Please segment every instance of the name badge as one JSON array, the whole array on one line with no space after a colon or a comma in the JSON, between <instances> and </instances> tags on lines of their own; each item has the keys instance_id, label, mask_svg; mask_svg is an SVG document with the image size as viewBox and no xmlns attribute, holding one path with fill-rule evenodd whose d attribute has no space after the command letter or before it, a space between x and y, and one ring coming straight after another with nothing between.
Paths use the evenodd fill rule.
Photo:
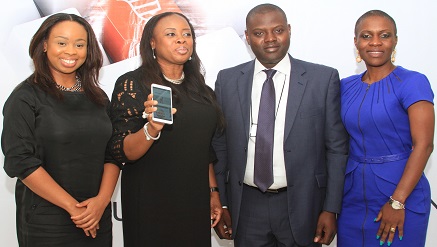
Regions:
<instances>
[{"instance_id":1,"label":"name badge","mask_svg":"<svg viewBox=\"0 0 437 247\"><path fill-rule=\"evenodd\" d=\"M250 137L256 137L257 128L257 124L252 124L250 130Z\"/></svg>"}]
</instances>

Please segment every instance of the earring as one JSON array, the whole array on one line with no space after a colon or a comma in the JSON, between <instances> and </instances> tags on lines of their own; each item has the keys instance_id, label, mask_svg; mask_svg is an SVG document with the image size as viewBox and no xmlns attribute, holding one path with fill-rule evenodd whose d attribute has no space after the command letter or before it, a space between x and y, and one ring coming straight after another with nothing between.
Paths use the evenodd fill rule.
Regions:
<instances>
[{"instance_id":1,"label":"earring","mask_svg":"<svg viewBox=\"0 0 437 247\"><path fill-rule=\"evenodd\" d=\"M153 59L157 59L156 58L154 51L155 49L152 48L152 51Z\"/></svg>"},{"instance_id":2,"label":"earring","mask_svg":"<svg viewBox=\"0 0 437 247\"><path fill-rule=\"evenodd\" d=\"M396 59L395 57L396 53L396 49L394 49L392 53L391 60L392 63L394 63Z\"/></svg>"},{"instance_id":3,"label":"earring","mask_svg":"<svg viewBox=\"0 0 437 247\"><path fill-rule=\"evenodd\" d=\"M191 55L188 60L192 60L192 59Z\"/></svg>"},{"instance_id":4,"label":"earring","mask_svg":"<svg viewBox=\"0 0 437 247\"><path fill-rule=\"evenodd\" d=\"M358 49L357 51L356 62L359 63L362 61L362 57L361 59Z\"/></svg>"}]
</instances>

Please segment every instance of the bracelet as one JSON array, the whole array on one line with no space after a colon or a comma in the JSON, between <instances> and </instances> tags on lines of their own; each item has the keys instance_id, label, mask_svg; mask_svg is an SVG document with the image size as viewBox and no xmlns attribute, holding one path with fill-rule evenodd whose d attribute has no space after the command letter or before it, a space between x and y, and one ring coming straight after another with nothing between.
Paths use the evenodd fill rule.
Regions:
<instances>
[{"instance_id":1,"label":"bracelet","mask_svg":"<svg viewBox=\"0 0 437 247\"><path fill-rule=\"evenodd\" d=\"M148 126L149 122L148 122L144 125L143 129L146 136L146 139L147 141L152 140L158 140L160 138L161 132L160 130L158 134L156 137L152 137L149 133L148 130Z\"/></svg>"},{"instance_id":2,"label":"bracelet","mask_svg":"<svg viewBox=\"0 0 437 247\"><path fill-rule=\"evenodd\" d=\"M210 192L219 192L219 188L217 187L211 187L210 190Z\"/></svg>"}]
</instances>

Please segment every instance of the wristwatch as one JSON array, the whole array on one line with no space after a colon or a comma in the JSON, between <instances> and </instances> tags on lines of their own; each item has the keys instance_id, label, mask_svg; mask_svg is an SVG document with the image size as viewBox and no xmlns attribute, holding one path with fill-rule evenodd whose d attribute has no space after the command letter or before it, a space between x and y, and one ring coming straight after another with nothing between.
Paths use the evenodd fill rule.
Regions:
<instances>
[{"instance_id":1,"label":"wristwatch","mask_svg":"<svg viewBox=\"0 0 437 247\"><path fill-rule=\"evenodd\" d=\"M388 202L391 206L392 208L396 210L405 209L405 205L402 203L392 198L392 196L390 196L390 198Z\"/></svg>"},{"instance_id":2,"label":"wristwatch","mask_svg":"<svg viewBox=\"0 0 437 247\"><path fill-rule=\"evenodd\" d=\"M210 192L219 192L219 188L217 187L210 187Z\"/></svg>"}]
</instances>

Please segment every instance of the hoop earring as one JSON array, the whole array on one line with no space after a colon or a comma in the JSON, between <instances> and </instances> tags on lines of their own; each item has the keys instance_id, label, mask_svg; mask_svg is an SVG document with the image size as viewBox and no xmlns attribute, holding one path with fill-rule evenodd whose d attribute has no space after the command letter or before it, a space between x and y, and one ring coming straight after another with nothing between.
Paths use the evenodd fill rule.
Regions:
<instances>
[{"instance_id":1,"label":"hoop earring","mask_svg":"<svg viewBox=\"0 0 437 247\"><path fill-rule=\"evenodd\" d=\"M392 63L394 63L396 59L395 57L396 55L396 49L394 49L392 53L391 60Z\"/></svg>"},{"instance_id":2,"label":"hoop earring","mask_svg":"<svg viewBox=\"0 0 437 247\"><path fill-rule=\"evenodd\" d=\"M156 50L152 48L152 53L153 59L156 59L155 53L154 50Z\"/></svg>"},{"instance_id":3,"label":"hoop earring","mask_svg":"<svg viewBox=\"0 0 437 247\"><path fill-rule=\"evenodd\" d=\"M360 55L358 49L357 51L356 62L359 63L363 60L362 59Z\"/></svg>"}]
</instances>

